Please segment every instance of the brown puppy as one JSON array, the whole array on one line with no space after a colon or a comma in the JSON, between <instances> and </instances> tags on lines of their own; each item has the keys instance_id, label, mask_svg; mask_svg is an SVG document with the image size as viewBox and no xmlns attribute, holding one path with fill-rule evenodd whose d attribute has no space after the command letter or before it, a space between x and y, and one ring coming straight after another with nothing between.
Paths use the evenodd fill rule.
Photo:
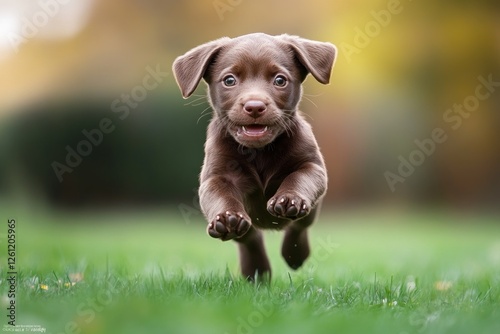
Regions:
<instances>
[{"instance_id":1,"label":"brown puppy","mask_svg":"<svg viewBox=\"0 0 500 334\"><path fill-rule=\"evenodd\" d=\"M203 168L200 177L199 193L201 208L208 222L208 234L223 241L234 239L239 245L241 272L247 279L253 280L257 277L270 277L271 269L264 247L262 235L258 228L286 230L282 248L282 255L291 268L298 269L310 254L307 233L307 229L314 221L321 199L327 189L327 174L323 159L309 124L297 109L302 93L301 84L309 73L322 84L328 84L336 53L336 47L329 43L318 42L288 35L272 36L260 33L255 33L232 39L225 37L199 46L176 59L173 65L173 71L184 98L190 97L203 77L208 84L209 98L213 111L213 117L208 127Z\"/></svg>"}]
</instances>

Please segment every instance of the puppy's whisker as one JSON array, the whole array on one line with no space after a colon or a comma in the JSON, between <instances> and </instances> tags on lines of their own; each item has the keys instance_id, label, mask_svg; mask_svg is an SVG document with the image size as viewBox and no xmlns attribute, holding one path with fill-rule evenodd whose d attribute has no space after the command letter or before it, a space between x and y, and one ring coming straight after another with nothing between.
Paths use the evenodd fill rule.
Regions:
<instances>
[{"instance_id":1,"label":"puppy's whisker","mask_svg":"<svg viewBox=\"0 0 500 334\"><path fill-rule=\"evenodd\" d=\"M314 117L312 117L310 113L303 111L302 110L302 115L303 115L308 118L310 119L308 120L314 121Z\"/></svg>"},{"instance_id":2,"label":"puppy's whisker","mask_svg":"<svg viewBox=\"0 0 500 334\"><path fill-rule=\"evenodd\" d=\"M314 119L309 113L302 111L302 114L306 117L308 118L312 121L314 121Z\"/></svg>"},{"instance_id":3,"label":"puppy's whisker","mask_svg":"<svg viewBox=\"0 0 500 334\"><path fill-rule=\"evenodd\" d=\"M203 103L207 102L205 97L199 97L195 98L191 100L184 104L187 106L190 105L194 105L201 102L202 103Z\"/></svg>"},{"instance_id":4,"label":"puppy's whisker","mask_svg":"<svg viewBox=\"0 0 500 334\"><path fill-rule=\"evenodd\" d=\"M193 100L204 99L206 100L207 99L207 95L198 94L194 94L191 96L195 99Z\"/></svg>"},{"instance_id":5,"label":"puppy's whisker","mask_svg":"<svg viewBox=\"0 0 500 334\"><path fill-rule=\"evenodd\" d=\"M191 107L196 107L194 108L206 105L206 103L204 102L198 102L200 103L192 104L191 103ZM209 106L204 109L205 110L206 108L210 108L210 106Z\"/></svg>"},{"instance_id":6,"label":"puppy's whisker","mask_svg":"<svg viewBox=\"0 0 500 334\"><path fill-rule=\"evenodd\" d=\"M203 116L209 114L207 115L211 114L211 106L207 106L206 108L201 111L200 115Z\"/></svg>"},{"instance_id":7,"label":"puppy's whisker","mask_svg":"<svg viewBox=\"0 0 500 334\"><path fill-rule=\"evenodd\" d=\"M210 115L212 113L211 110L211 106L208 106L199 114L204 115Z\"/></svg>"},{"instance_id":8,"label":"puppy's whisker","mask_svg":"<svg viewBox=\"0 0 500 334\"><path fill-rule=\"evenodd\" d=\"M194 101L202 100L206 100L206 97L202 96L193 96L187 104L192 103Z\"/></svg>"},{"instance_id":9,"label":"puppy's whisker","mask_svg":"<svg viewBox=\"0 0 500 334\"><path fill-rule=\"evenodd\" d=\"M325 95L323 93L317 94L303 93L303 96L312 97L317 97Z\"/></svg>"},{"instance_id":10,"label":"puppy's whisker","mask_svg":"<svg viewBox=\"0 0 500 334\"><path fill-rule=\"evenodd\" d=\"M284 113L282 116L282 118L293 121L294 119L295 121L295 116L296 118L295 114L288 113ZM289 110L292 111L294 110ZM286 109L285 111L287 111Z\"/></svg>"},{"instance_id":11,"label":"puppy's whisker","mask_svg":"<svg viewBox=\"0 0 500 334\"><path fill-rule=\"evenodd\" d=\"M195 105L195 103L191 104L191 106L196 107L206 104L208 103L205 101L199 101L201 102L197 102Z\"/></svg>"},{"instance_id":12,"label":"puppy's whisker","mask_svg":"<svg viewBox=\"0 0 500 334\"><path fill-rule=\"evenodd\" d=\"M304 99L308 101L317 109L318 109L318 107L316 103L311 99L306 96L303 96Z\"/></svg>"},{"instance_id":13,"label":"puppy's whisker","mask_svg":"<svg viewBox=\"0 0 500 334\"><path fill-rule=\"evenodd\" d=\"M207 113L203 114L203 112L199 118L198 118L197 123L198 125L200 121L203 117L207 116L210 116L210 113Z\"/></svg>"},{"instance_id":14,"label":"puppy's whisker","mask_svg":"<svg viewBox=\"0 0 500 334\"><path fill-rule=\"evenodd\" d=\"M289 125L287 121L285 121L285 118L287 118L291 119L291 117L292 116L284 114L286 115L285 117L281 117L276 119L276 123L282 128L283 128L288 137L291 137L293 133L291 126Z\"/></svg>"}]
</instances>

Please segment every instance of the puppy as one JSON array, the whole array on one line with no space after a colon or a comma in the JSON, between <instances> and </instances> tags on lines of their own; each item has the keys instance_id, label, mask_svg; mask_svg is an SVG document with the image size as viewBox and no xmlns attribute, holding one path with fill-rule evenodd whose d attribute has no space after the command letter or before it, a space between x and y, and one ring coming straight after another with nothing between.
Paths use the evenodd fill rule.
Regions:
<instances>
[{"instance_id":1,"label":"puppy","mask_svg":"<svg viewBox=\"0 0 500 334\"><path fill-rule=\"evenodd\" d=\"M251 281L257 278L270 278L271 268L265 251L261 229L285 230L281 253L290 267L297 270L310 254L307 229L314 221L322 198L327 189L327 174L324 162L311 128L297 108L302 94L301 84L309 73L322 84L328 84L337 51L335 46L329 43L319 42L288 35L271 36L263 33L256 33L234 38L224 37L199 46L176 59L173 65L173 72L184 98L188 98L194 91L203 77L208 85L209 100L214 112L207 131L204 163L201 171L199 192L201 208L208 222L208 234L213 238L236 241L239 248L241 271L244 277Z\"/></svg>"}]
</instances>

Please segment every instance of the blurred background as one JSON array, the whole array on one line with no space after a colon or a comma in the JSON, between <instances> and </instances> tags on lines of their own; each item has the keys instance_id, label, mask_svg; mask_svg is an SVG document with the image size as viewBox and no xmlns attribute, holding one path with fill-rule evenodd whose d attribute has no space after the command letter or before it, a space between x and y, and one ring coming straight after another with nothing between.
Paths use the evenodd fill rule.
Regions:
<instances>
[{"instance_id":1,"label":"blurred background","mask_svg":"<svg viewBox=\"0 0 500 334\"><path fill-rule=\"evenodd\" d=\"M79 210L166 207L189 214L196 211L198 177L203 157L203 145L209 111L203 83L189 100L182 100L170 67L175 57L202 43L224 36L232 37L253 32L276 34L288 33L311 39L333 42L339 50L330 85L324 86L309 77L304 84L304 97L299 108L308 114L326 160L329 173L329 189L324 207L334 210L358 210L363 208L471 210L475 212L500 211L500 86L493 84L500 81L500 3L494 0L469 1L393 0L313 1L289 0L267 1L229 0L185 1L163 0L16 0L0 0L0 204L7 214L11 205L19 205L27 211L39 205L52 209ZM414 153L420 149L414 141L426 142L436 128L442 128L447 139L442 143L436 143L432 153ZM407 160L415 167L400 167ZM468 109L454 108L465 103ZM403 177L400 170L412 171Z\"/></svg>"}]
</instances>

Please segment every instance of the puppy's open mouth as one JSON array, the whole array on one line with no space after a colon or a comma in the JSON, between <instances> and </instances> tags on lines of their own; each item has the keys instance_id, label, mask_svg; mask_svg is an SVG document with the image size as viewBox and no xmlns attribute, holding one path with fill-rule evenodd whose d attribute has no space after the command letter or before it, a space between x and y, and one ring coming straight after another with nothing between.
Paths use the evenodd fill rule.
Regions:
<instances>
[{"instance_id":1,"label":"puppy's open mouth","mask_svg":"<svg viewBox=\"0 0 500 334\"><path fill-rule=\"evenodd\" d=\"M248 124L246 125L237 125L234 129L233 135L237 142L247 147L254 147L252 148L262 147L268 144L274 140L276 135L276 126L272 125L254 124Z\"/></svg>"},{"instance_id":2,"label":"puppy's open mouth","mask_svg":"<svg viewBox=\"0 0 500 334\"><path fill-rule=\"evenodd\" d=\"M268 132L268 126L264 125L256 124L253 124L249 125L241 126L238 131L238 134L243 134L250 137L260 137L264 135Z\"/></svg>"}]
</instances>

